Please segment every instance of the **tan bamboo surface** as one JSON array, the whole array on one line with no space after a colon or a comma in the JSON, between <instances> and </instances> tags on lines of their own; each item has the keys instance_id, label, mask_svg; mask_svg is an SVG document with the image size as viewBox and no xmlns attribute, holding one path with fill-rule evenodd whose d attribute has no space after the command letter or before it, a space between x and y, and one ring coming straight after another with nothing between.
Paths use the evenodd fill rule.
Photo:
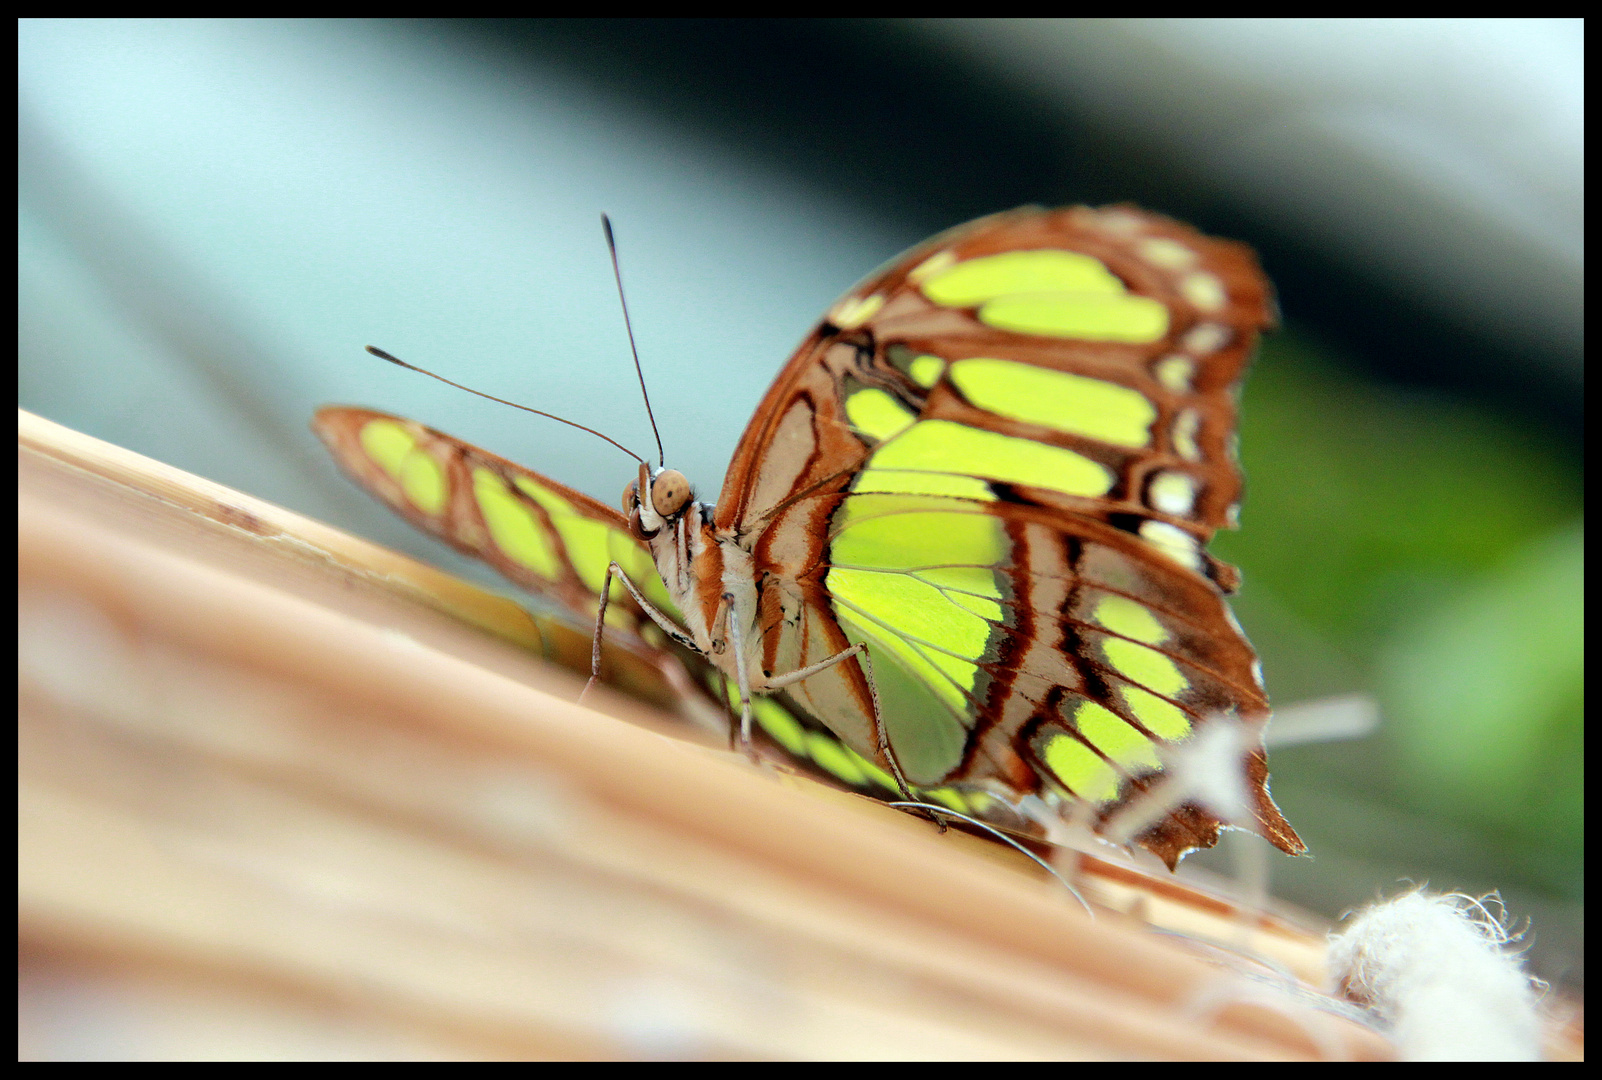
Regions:
<instances>
[{"instance_id":1,"label":"tan bamboo surface","mask_svg":"<svg viewBox=\"0 0 1602 1080\"><path fill-rule=\"evenodd\" d=\"M1381 1059L1390 1046L1319 993L1321 936L1281 919L1236 919L1228 902L1092 860L1079 884L1097 905L1093 919L1060 886L1002 848L752 764L678 718L604 688L578 706L579 678L527 650L570 663L588 635L554 630L505 599L271 505L19 412L19 1053L22 1058L855 1059ZM622 682L670 677L615 649L607 663ZM1248 931L1258 963L1200 941Z\"/></svg>"}]
</instances>

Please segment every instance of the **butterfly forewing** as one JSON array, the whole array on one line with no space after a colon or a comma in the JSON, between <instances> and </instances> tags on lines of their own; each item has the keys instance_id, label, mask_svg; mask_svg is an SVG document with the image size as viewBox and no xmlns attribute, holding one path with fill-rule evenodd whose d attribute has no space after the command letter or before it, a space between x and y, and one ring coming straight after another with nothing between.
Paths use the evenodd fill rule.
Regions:
<instances>
[{"instance_id":1,"label":"butterfly forewing","mask_svg":"<svg viewBox=\"0 0 1602 1080\"><path fill-rule=\"evenodd\" d=\"M1233 457L1234 391L1261 329L1273 322L1271 291L1249 250L1131 208L1017 211L972 223L926 243L842 299L780 375L739 446L717 514L721 527L752 533L771 624L795 628L767 639L764 666L779 673L866 642L891 747L914 784L973 784L1014 797L1032 792L1111 815L1163 771L1163 752L1220 715L1261 726L1268 712L1254 657L1223 599L1238 577L1204 550L1215 528L1232 524L1242 485ZM852 661L793 688L794 698L870 757L872 696L863 671ZM1216 839L1217 818L1190 805L1141 838L1168 861ZM1268 796L1261 750L1250 750L1242 763L1254 792L1254 828L1288 852L1303 848Z\"/></svg>"},{"instance_id":2,"label":"butterfly forewing","mask_svg":"<svg viewBox=\"0 0 1602 1080\"><path fill-rule=\"evenodd\" d=\"M333 406L319 411L313 426L338 461L355 480L420 529L489 564L512 581L577 618L593 620L607 565L614 559L655 605L676 618L676 612L647 549L631 535L621 513L553 480L417 422L370 410ZM640 636L660 639L623 587L614 582L608 609L609 623Z\"/></svg>"}]
</instances>

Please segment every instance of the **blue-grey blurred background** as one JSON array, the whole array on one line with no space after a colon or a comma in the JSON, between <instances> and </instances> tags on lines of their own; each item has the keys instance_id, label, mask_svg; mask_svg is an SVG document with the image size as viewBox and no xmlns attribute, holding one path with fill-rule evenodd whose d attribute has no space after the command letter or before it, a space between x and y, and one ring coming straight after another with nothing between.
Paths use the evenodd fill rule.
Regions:
<instances>
[{"instance_id":1,"label":"blue-grey blurred background","mask_svg":"<svg viewBox=\"0 0 1602 1080\"><path fill-rule=\"evenodd\" d=\"M1315 858L1275 863L1276 892L1332 916L1410 881L1501 895L1530 932L1537 969L1571 986L1583 979L1582 23L1575 21L345 22L23 20L19 25L19 403L54 420L444 564L467 567L371 504L339 477L305 427L318 404L356 402L422 419L612 501L629 476L627 458L583 434L463 395L365 357L368 342L495 393L596 426L643 451L650 444L597 217L605 209L616 223L636 330L670 460L712 496L740 430L778 366L830 301L883 260L941 228L1017 204L1133 201L1256 245L1279 288L1286 328L1267 344L1243 400L1244 529L1215 544L1246 576L1237 607L1280 704L1356 690L1377 696L1386 720L1371 739L1274 752L1274 792Z\"/></svg>"}]
</instances>

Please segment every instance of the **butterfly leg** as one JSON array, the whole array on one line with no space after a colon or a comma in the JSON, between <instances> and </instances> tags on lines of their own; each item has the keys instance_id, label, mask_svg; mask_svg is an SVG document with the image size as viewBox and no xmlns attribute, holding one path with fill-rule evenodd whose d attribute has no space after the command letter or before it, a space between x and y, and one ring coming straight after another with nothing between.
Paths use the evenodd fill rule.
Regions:
<instances>
[{"instance_id":1,"label":"butterfly leg","mask_svg":"<svg viewBox=\"0 0 1602 1080\"><path fill-rule=\"evenodd\" d=\"M834 655L813 664L764 680L763 691L771 691L790 686L855 656L868 683L879 750L889 765L903 798L909 802L918 802L890 745L887 729L883 722L869 653L866 644L858 642ZM740 619L731 615L726 622L727 634L734 651L741 706L741 740L748 753L756 760L750 737L752 691L746 666ZM725 594L719 613L719 625L724 625L723 615L733 611L734 599L733 594ZM947 828L945 822L933 813L924 810L921 815L927 817L944 833Z\"/></svg>"},{"instance_id":2,"label":"butterfly leg","mask_svg":"<svg viewBox=\"0 0 1602 1080\"><path fill-rule=\"evenodd\" d=\"M778 690L796 683L855 656L868 683L879 750L889 764L902 796L910 802L916 799L889 743L888 731L883 722L867 644L858 642L825 659L776 677L766 677L761 690L766 691ZM736 598L732 593L724 593L713 625L723 630L732 649L741 706L740 739L748 754L757 759L751 739L752 699L753 690L747 666L743 632L744 621L737 615ZM931 815L943 833L946 826ZM723 637L714 630L714 641Z\"/></svg>"},{"instance_id":3,"label":"butterfly leg","mask_svg":"<svg viewBox=\"0 0 1602 1080\"><path fill-rule=\"evenodd\" d=\"M743 620L737 615L735 595L725 592L714 622L714 640L719 640L721 632L726 635L732 649L741 705L740 739L742 745L751 756L756 759L751 740L752 694L743 637ZM777 678L766 678L763 690L779 689L800 681L862 651L864 647L858 644L815 664L788 673Z\"/></svg>"},{"instance_id":4,"label":"butterfly leg","mask_svg":"<svg viewBox=\"0 0 1602 1080\"><path fill-rule=\"evenodd\" d=\"M624 572L620 565L614 561L608 565L598 603L596 626L592 642L592 667L590 677L579 696L580 702L599 678L605 615L610 595L610 588L614 575L621 582L644 612L657 624L671 640L700 655L705 655L692 638L669 617L647 600Z\"/></svg>"},{"instance_id":5,"label":"butterfly leg","mask_svg":"<svg viewBox=\"0 0 1602 1080\"><path fill-rule=\"evenodd\" d=\"M721 693L720 702L726 710L730 708L730 680L728 675L720 669L715 669ZM728 750L732 753L738 751L738 724L730 712L730 722L728 726Z\"/></svg>"},{"instance_id":6,"label":"butterfly leg","mask_svg":"<svg viewBox=\"0 0 1602 1080\"><path fill-rule=\"evenodd\" d=\"M882 721L870 656L864 643L858 642L837 654L816 663L767 681L766 689L777 689L791 685L849 658L856 657L867 681L873 708L874 724L877 734L878 748L888 762L903 797L911 802L915 798L889 742L887 729Z\"/></svg>"},{"instance_id":7,"label":"butterfly leg","mask_svg":"<svg viewBox=\"0 0 1602 1080\"><path fill-rule=\"evenodd\" d=\"M751 739L751 725L753 710L751 702L752 690L748 671L746 667L744 645L740 619L731 615L734 610L735 596L725 592L713 625L724 628L733 651L735 670L741 708L740 725L740 744L755 763L759 761Z\"/></svg>"}]
</instances>

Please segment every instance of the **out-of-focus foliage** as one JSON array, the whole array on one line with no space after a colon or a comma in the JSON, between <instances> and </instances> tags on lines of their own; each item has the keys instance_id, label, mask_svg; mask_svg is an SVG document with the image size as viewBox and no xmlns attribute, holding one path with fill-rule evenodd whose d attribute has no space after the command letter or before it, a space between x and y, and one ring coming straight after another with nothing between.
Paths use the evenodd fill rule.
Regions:
<instances>
[{"instance_id":1,"label":"out-of-focus foliage","mask_svg":"<svg viewBox=\"0 0 1602 1080\"><path fill-rule=\"evenodd\" d=\"M1583 537L1580 476L1558 447L1458 399L1375 385L1325 362L1316 346L1285 332L1267 344L1244 393L1240 436L1248 487L1241 532L1221 535L1214 547L1247 570L1241 615L1262 653L1271 692L1289 682L1294 696L1360 681L1379 694L1386 752L1360 745L1328 752L1333 775L1371 799L1426 820L1471 830L1525 873L1530 884L1578 898L1583 876Z\"/></svg>"},{"instance_id":2,"label":"out-of-focus foliage","mask_svg":"<svg viewBox=\"0 0 1602 1080\"><path fill-rule=\"evenodd\" d=\"M1578 899L1583 885L1584 818L1583 663L1584 529L1579 524L1519 548L1506 561L1439 602L1422 607L1396 628L1382 655L1381 688L1393 721L1389 735L1397 753L1396 768L1410 783L1397 794L1415 807L1469 822L1501 843L1508 857L1545 886Z\"/></svg>"}]
</instances>

